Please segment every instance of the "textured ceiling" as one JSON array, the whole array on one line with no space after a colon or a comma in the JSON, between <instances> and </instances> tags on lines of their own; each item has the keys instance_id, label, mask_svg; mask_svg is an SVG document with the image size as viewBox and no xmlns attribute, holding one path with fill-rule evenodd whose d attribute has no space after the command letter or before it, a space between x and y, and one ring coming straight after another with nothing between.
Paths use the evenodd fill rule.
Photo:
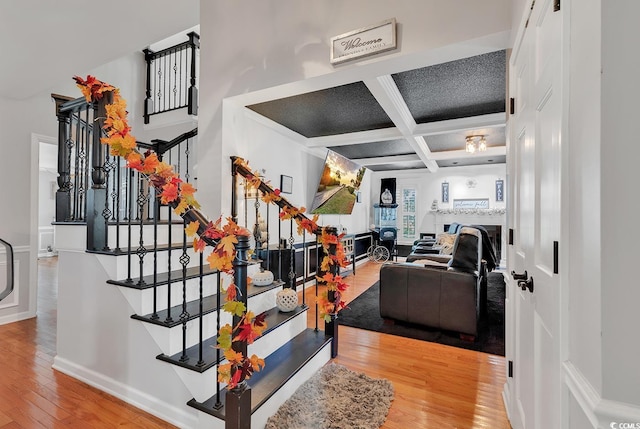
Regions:
<instances>
[{"instance_id":1,"label":"textured ceiling","mask_svg":"<svg viewBox=\"0 0 640 429\"><path fill-rule=\"evenodd\" d=\"M261 115L301 136L301 143L314 150L330 149L375 171L404 170L421 168L435 171L440 168L498 163L506 163L506 51L502 50L383 76L372 79L246 106ZM469 154L465 152L465 136L484 135L487 141L487 152Z\"/></svg>"},{"instance_id":2,"label":"textured ceiling","mask_svg":"<svg viewBox=\"0 0 640 429\"><path fill-rule=\"evenodd\" d=\"M415 153L409 144L403 139L396 139L398 140L382 141L369 143L337 146L332 146L330 149L350 159L365 158L411 154Z\"/></svg>"},{"instance_id":3,"label":"textured ceiling","mask_svg":"<svg viewBox=\"0 0 640 429\"><path fill-rule=\"evenodd\" d=\"M394 127L393 123L362 81L350 84L248 106L252 110L308 138Z\"/></svg>"},{"instance_id":4,"label":"textured ceiling","mask_svg":"<svg viewBox=\"0 0 640 429\"><path fill-rule=\"evenodd\" d=\"M506 54L504 50L490 53L391 75L417 124L496 113L505 111L505 92Z\"/></svg>"}]
</instances>

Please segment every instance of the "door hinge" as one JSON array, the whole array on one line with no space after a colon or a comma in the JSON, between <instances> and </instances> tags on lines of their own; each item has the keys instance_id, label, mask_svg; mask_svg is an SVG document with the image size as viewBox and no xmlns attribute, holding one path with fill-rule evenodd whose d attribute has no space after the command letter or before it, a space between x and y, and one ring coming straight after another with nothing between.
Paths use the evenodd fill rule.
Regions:
<instances>
[{"instance_id":1,"label":"door hinge","mask_svg":"<svg viewBox=\"0 0 640 429\"><path fill-rule=\"evenodd\" d=\"M514 114L515 112L515 100L512 96L512 98L510 98L510 106L509 108L510 114Z\"/></svg>"},{"instance_id":2,"label":"door hinge","mask_svg":"<svg viewBox=\"0 0 640 429\"><path fill-rule=\"evenodd\" d=\"M513 245L514 243L514 232L512 228L509 228L508 235L508 245Z\"/></svg>"},{"instance_id":3,"label":"door hinge","mask_svg":"<svg viewBox=\"0 0 640 429\"><path fill-rule=\"evenodd\" d=\"M513 378L513 361L509 360L508 363L508 377Z\"/></svg>"},{"instance_id":4,"label":"door hinge","mask_svg":"<svg viewBox=\"0 0 640 429\"><path fill-rule=\"evenodd\" d=\"M554 0L554 4L553 11L555 12L560 11L561 7L561 0Z\"/></svg>"},{"instance_id":5,"label":"door hinge","mask_svg":"<svg viewBox=\"0 0 640 429\"><path fill-rule=\"evenodd\" d=\"M554 275L559 273L559 242L554 240L553 245L553 271Z\"/></svg>"}]
</instances>

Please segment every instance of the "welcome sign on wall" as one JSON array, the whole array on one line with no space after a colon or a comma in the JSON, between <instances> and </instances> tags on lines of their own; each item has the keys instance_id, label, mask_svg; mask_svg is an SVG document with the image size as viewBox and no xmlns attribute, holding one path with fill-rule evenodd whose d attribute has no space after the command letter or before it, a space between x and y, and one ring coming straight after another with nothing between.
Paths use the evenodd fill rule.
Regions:
<instances>
[{"instance_id":1,"label":"welcome sign on wall","mask_svg":"<svg viewBox=\"0 0 640 429\"><path fill-rule=\"evenodd\" d=\"M396 22L394 18L376 24L336 36L331 39L331 63L335 64L354 59L369 56L393 49L397 48L396 35Z\"/></svg>"}]
</instances>

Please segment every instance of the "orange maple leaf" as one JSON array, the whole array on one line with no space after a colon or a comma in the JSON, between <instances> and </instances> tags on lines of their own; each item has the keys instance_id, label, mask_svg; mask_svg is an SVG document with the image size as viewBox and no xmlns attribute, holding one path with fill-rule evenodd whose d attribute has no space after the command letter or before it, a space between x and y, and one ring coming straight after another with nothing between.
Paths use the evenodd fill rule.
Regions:
<instances>
[{"instance_id":1,"label":"orange maple leaf","mask_svg":"<svg viewBox=\"0 0 640 429\"><path fill-rule=\"evenodd\" d=\"M126 158L128 167L139 171L142 167L142 158L140 154L136 152L131 152Z\"/></svg>"},{"instance_id":2,"label":"orange maple leaf","mask_svg":"<svg viewBox=\"0 0 640 429\"><path fill-rule=\"evenodd\" d=\"M227 288L226 293L226 301L232 301L236 299L237 295L237 290L235 284L232 284Z\"/></svg>"},{"instance_id":3,"label":"orange maple leaf","mask_svg":"<svg viewBox=\"0 0 640 429\"><path fill-rule=\"evenodd\" d=\"M178 186L172 183L167 183L162 187L161 198L161 202L164 204L174 201L178 196Z\"/></svg>"},{"instance_id":4,"label":"orange maple leaf","mask_svg":"<svg viewBox=\"0 0 640 429\"><path fill-rule=\"evenodd\" d=\"M260 371L265 366L265 362L264 359L260 358L254 354L253 354L250 359L251 365L254 371Z\"/></svg>"},{"instance_id":5,"label":"orange maple leaf","mask_svg":"<svg viewBox=\"0 0 640 429\"><path fill-rule=\"evenodd\" d=\"M154 153L152 153L145 157L144 162L144 167L142 172L146 174L150 174L154 173L159 164L160 160L159 162L157 155Z\"/></svg>"},{"instance_id":6,"label":"orange maple leaf","mask_svg":"<svg viewBox=\"0 0 640 429\"><path fill-rule=\"evenodd\" d=\"M230 255L235 253L235 246L238 242L236 235L227 235L222 237L216 247L216 251L219 251Z\"/></svg>"},{"instance_id":7,"label":"orange maple leaf","mask_svg":"<svg viewBox=\"0 0 640 429\"><path fill-rule=\"evenodd\" d=\"M156 168L156 174L162 177L166 178L170 177L174 174L171 165L167 164L167 163L163 161L161 162L160 162Z\"/></svg>"},{"instance_id":8,"label":"orange maple leaf","mask_svg":"<svg viewBox=\"0 0 640 429\"><path fill-rule=\"evenodd\" d=\"M232 257L218 255L214 250L207 258L210 268L221 271L226 272L232 269L233 267L232 263L233 259Z\"/></svg>"},{"instance_id":9,"label":"orange maple leaf","mask_svg":"<svg viewBox=\"0 0 640 429\"><path fill-rule=\"evenodd\" d=\"M253 326L249 323L241 323L238 328L238 332L234 338L233 337L233 342L238 341L245 341L249 344L253 343L255 339L260 336L254 331Z\"/></svg>"},{"instance_id":10,"label":"orange maple leaf","mask_svg":"<svg viewBox=\"0 0 640 429\"><path fill-rule=\"evenodd\" d=\"M197 238L194 238L193 246L195 251L198 252L203 252L206 246L206 242L205 241L201 239L196 237Z\"/></svg>"},{"instance_id":11,"label":"orange maple leaf","mask_svg":"<svg viewBox=\"0 0 640 429\"><path fill-rule=\"evenodd\" d=\"M196 190L190 183L182 183L180 188L182 196L189 196L194 194Z\"/></svg>"},{"instance_id":12,"label":"orange maple leaf","mask_svg":"<svg viewBox=\"0 0 640 429\"><path fill-rule=\"evenodd\" d=\"M224 355L227 360L232 364L238 364L242 362L244 358L243 354L239 352L234 351L233 349L229 349L224 352Z\"/></svg>"}]
</instances>

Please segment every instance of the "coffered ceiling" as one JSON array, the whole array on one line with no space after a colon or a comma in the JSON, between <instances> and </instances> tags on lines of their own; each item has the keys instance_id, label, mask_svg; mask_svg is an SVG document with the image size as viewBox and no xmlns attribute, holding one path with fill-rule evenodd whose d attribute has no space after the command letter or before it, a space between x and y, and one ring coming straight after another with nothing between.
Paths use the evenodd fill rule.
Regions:
<instances>
[{"instance_id":1,"label":"coffered ceiling","mask_svg":"<svg viewBox=\"0 0 640 429\"><path fill-rule=\"evenodd\" d=\"M308 148L331 149L375 171L422 169L436 171L441 168L506 162L505 130L506 116L506 50L501 50L356 82L246 106L263 117L297 134ZM471 154L465 151L465 138L471 135L485 135L488 150Z\"/></svg>"}]
</instances>

